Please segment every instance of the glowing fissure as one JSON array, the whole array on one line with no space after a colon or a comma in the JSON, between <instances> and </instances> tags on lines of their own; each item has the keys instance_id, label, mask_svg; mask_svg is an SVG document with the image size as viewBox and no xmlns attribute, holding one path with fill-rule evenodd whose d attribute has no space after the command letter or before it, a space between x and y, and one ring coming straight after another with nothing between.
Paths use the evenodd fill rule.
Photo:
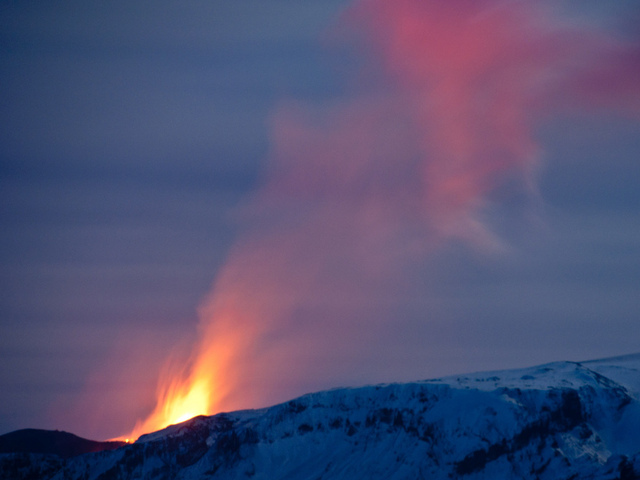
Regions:
<instances>
[{"instance_id":1,"label":"glowing fissure","mask_svg":"<svg viewBox=\"0 0 640 480\"><path fill-rule=\"evenodd\" d=\"M380 341L392 312L402 303L403 288L415 283L410 269L450 238L458 238L483 249L500 248L500 242L478 216L492 191L516 177L523 192L536 197L535 174L540 149L533 137L531 124L557 108L625 106L638 113L640 58L637 46L612 41L600 30L553 17L549 4L540 1L466 0L361 0L341 18L342 26L359 31L383 80L328 108L287 102L273 115L273 146L266 180L243 213L249 227L236 244L200 312L200 340L188 372L161 380L155 411L130 434L131 438L199 414L259 406L297 392L313 378L318 384L330 383L332 373L355 367L380 352L372 344ZM620 89L605 80L631 75L637 80Z\"/></svg>"},{"instance_id":2,"label":"glowing fissure","mask_svg":"<svg viewBox=\"0 0 640 480\"><path fill-rule=\"evenodd\" d=\"M210 407L210 399L211 389L206 378L195 380L189 378L183 383L179 383L181 379L175 379L167 386L161 385L159 393L157 406L150 416L143 422L137 424L130 435L126 437L136 439L142 434L162 428L168 425L180 423L198 415L208 412Z\"/></svg>"}]
</instances>

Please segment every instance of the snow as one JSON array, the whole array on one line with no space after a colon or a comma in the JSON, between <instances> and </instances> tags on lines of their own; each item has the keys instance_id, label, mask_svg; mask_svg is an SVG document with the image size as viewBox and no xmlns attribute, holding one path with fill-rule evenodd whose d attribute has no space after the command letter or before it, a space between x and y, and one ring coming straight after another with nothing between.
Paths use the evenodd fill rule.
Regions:
<instances>
[{"instance_id":1,"label":"snow","mask_svg":"<svg viewBox=\"0 0 640 480\"><path fill-rule=\"evenodd\" d=\"M640 354L633 354L605 359L580 362L583 366L604 376L612 380L626 388L629 393L637 400L640 399Z\"/></svg>"},{"instance_id":2,"label":"snow","mask_svg":"<svg viewBox=\"0 0 640 480\"><path fill-rule=\"evenodd\" d=\"M521 478L553 479L570 477L608 479L620 478L621 471L640 473L640 355L584 362L558 362L524 369L478 373L418 382L339 389L310 394L273 407L196 418L141 437L135 444L112 451L71 458L51 478L115 478L240 479L346 479L463 478L467 480Z\"/></svg>"}]
</instances>

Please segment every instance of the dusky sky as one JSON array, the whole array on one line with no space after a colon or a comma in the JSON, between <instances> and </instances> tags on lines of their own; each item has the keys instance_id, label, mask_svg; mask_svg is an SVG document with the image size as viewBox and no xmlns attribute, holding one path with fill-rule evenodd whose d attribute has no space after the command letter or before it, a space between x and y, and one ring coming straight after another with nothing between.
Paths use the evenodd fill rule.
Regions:
<instances>
[{"instance_id":1,"label":"dusky sky","mask_svg":"<svg viewBox=\"0 0 640 480\"><path fill-rule=\"evenodd\" d=\"M453 214L465 225L442 223L454 206L438 209L446 195L431 177L426 181L426 228L414 226L413 198L399 182L407 180L414 157L423 153L446 160L451 151L447 142L433 148L438 132L460 139L443 123L429 123L428 148L414 138L416 123L399 113L421 73L407 71L403 58L381 40L368 49L350 48L353 22L364 22L377 40L395 34L383 24L394 15L371 17L384 2L372 0L354 12L347 1L278 0L134 2L0 2L0 434L20 428L60 429L100 440L122 434L153 409L159 374L169 355L185 359L207 329L206 313L229 307L210 305L218 287L223 298L238 277L245 295L287 295L301 284L307 289L286 308L278 305L259 334L253 333L257 320L233 322L221 330L245 329L253 341L236 355L244 362L232 375L247 375L251 388L235 379L235 399L247 391L247 400L226 403L232 407L260 407L317 389L376 382L405 381L480 370L518 367L558 360L582 360L640 351L640 87L640 54L640 8L635 1L561 1L554 8L557 21L616 40L632 53L622 55L616 101L588 109L566 92L581 91L579 81L532 100L567 104L530 120L536 160L519 173L508 168ZM371 158L349 143L350 128L362 120L369 135L395 145L374 154L375 172L367 177L373 188L351 180L350 159ZM318 182L322 154L336 157L337 177ZM387 213L350 216L363 199ZM487 11L477 12L480 24L498 4L529 3L484 1ZM281 254L286 258L271 268L260 262ZM389 217L408 211L399 228ZM354 218L362 221L362 238L354 234ZM474 136L498 143L489 130ZM545 73L556 75L563 68L555 63ZM308 264L322 273L312 274L300 266ZM430 105L425 115L438 115L439 109ZM362 286L370 271L374 286ZM362 254L353 269L343 266ZM297 371L282 371L282 365L296 365ZM271 367L252 371L252 362ZM432 177L442 173L429 162Z\"/></svg>"}]
</instances>

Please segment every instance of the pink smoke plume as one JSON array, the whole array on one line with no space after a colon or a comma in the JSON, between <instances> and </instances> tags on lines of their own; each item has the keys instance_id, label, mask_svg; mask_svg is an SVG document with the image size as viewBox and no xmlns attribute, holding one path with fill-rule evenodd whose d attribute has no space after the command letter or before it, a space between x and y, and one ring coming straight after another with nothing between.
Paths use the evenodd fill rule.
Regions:
<instances>
[{"instance_id":1,"label":"pink smoke plume","mask_svg":"<svg viewBox=\"0 0 640 480\"><path fill-rule=\"evenodd\" d=\"M594 27L571 22L555 14L549 4L539 1L463 0L361 0L343 14L339 28L357 32L358 44L369 60L364 69L374 79L345 99L321 106L286 101L272 117L273 147L265 180L241 214L246 227L201 309L200 341L185 376L174 376L161 385L158 407L148 421L139 425L134 435L191 415L261 405L348 377L344 373L361 367L363 359L373 358L396 307L415 283L409 271L449 239L458 238L480 248L500 248L500 241L480 219L491 192L515 178L529 195L536 196L536 174L541 148L534 139L534 126L542 117L561 109L592 107L619 108L638 114L640 87L640 49Z\"/></svg>"}]
</instances>

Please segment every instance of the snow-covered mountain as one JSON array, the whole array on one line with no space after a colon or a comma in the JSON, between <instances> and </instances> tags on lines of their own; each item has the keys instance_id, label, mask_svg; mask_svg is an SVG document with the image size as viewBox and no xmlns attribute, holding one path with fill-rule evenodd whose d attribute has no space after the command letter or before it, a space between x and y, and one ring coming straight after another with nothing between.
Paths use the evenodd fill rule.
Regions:
<instances>
[{"instance_id":1,"label":"snow-covered mountain","mask_svg":"<svg viewBox=\"0 0 640 480\"><path fill-rule=\"evenodd\" d=\"M45 454L0 454L0 470L4 478L84 479L308 479L550 479L640 479L640 354L588 362L559 362L526 369L473 374L405 384L391 384L334 390L310 394L270 408L198 417L142 437L135 443L110 451L86 454L67 459Z\"/></svg>"}]
</instances>

